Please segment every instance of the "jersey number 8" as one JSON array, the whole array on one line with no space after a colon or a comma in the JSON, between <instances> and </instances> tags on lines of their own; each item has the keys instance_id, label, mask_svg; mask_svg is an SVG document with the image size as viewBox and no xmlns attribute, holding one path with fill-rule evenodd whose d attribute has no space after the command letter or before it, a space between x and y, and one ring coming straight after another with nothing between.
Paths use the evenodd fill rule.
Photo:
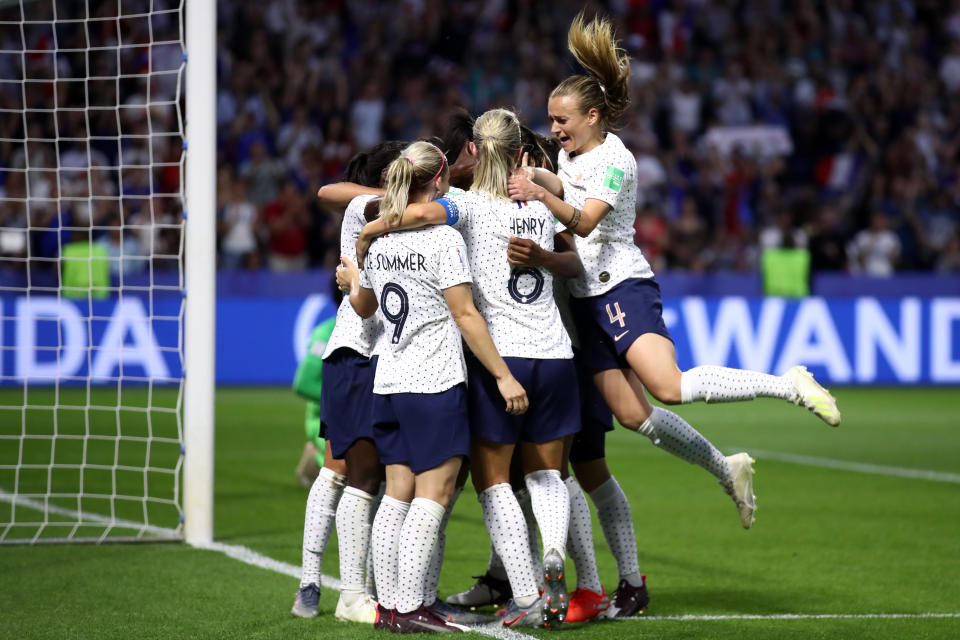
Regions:
<instances>
[{"instance_id":1,"label":"jersey number 8","mask_svg":"<svg viewBox=\"0 0 960 640\"><path fill-rule=\"evenodd\" d=\"M542 293L544 286L544 277L539 270L531 267L522 267L513 270L508 285L508 289L511 296L514 300L522 304L529 304L535 301ZM526 293L521 292L519 286L519 279L525 275L531 276L534 281L532 290Z\"/></svg>"}]
</instances>

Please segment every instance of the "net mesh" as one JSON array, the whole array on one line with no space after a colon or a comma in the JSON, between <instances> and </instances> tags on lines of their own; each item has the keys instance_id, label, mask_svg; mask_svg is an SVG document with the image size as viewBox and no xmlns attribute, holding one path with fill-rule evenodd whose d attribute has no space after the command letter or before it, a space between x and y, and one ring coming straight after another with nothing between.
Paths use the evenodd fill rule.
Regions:
<instances>
[{"instance_id":1,"label":"net mesh","mask_svg":"<svg viewBox=\"0 0 960 640\"><path fill-rule=\"evenodd\" d=\"M182 0L0 0L0 405L0 543L182 538L180 471L182 465L184 186L183 82L185 62Z\"/></svg>"}]
</instances>

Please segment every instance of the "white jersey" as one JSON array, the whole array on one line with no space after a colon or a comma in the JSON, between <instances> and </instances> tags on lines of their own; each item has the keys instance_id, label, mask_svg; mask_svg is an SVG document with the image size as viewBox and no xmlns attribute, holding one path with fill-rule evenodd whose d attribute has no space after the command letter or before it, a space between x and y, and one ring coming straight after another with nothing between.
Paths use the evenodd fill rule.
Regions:
<instances>
[{"instance_id":1,"label":"white jersey","mask_svg":"<svg viewBox=\"0 0 960 640\"><path fill-rule=\"evenodd\" d=\"M345 296L338 309L336 323L322 357L326 359L336 350L342 347L347 347L366 357L370 357L380 332L380 324L375 317L364 319L357 314ZM366 223L364 216L364 209L368 202L377 196L362 195L351 200L345 211L340 233L340 255L348 258L356 264L356 242L362 228Z\"/></svg>"},{"instance_id":2,"label":"white jersey","mask_svg":"<svg viewBox=\"0 0 960 640\"><path fill-rule=\"evenodd\" d=\"M514 267L507 262L507 246L511 236L533 240L546 251L553 251L554 218L545 205L539 202L519 202L494 198L482 193L468 192L460 194L449 194L445 199L446 205L454 208L453 217L458 218L452 225L464 236L474 280L473 295L476 306L485 319L494 343L501 356L540 359L563 359L572 357L571 344L553 297L553 276L546 268Z\"/></svg>"},{"instance_id":3,"label":"white jersey","mask_svg":"<svg viewBox=\"0 0 960 640\"><path fill-rule=\"evenodd\" d=\"M460 333L444 297L443 290L459 284L472 282L466 247L460 234L445 225L421 229L389 233L373 242L366 258L360 280L361 286L374 291L379 303L377 315L382 324L384 333L379 346L377 368L374 381L374 394L410 393L439 393L467 380Z\"/></svg>"},{"instance_id":4,"label":"white jersey","mask_svg":"<svg viewBox=\"0 0 960 640\"><path fill-rule=\"evenodd\" d=\"M637 184L636 160L616 135L608 132L603 143L590 151L571 158L565 150L560 151L558 176L564 184L564 201L582 210L587 199L600 200L610 205L611 209L592 232L585 238L575 236L576 246L584 267L584 273L570 281L571 294L576 297L591 297L605 293L622 281L633 277L652 278L653 273L641 250L633 243Z\"/></svg>"}]
</instances>

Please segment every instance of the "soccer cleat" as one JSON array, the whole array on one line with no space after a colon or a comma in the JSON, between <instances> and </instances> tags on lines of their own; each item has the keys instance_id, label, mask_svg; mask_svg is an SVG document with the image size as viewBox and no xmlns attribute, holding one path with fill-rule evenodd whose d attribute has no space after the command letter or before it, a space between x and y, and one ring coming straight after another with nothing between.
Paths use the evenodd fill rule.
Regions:
<instances>
[{"instance_id":1,"label":"soccer cleat","mask_svg":"<svg viewBox=\"0 0 960 640\"><path fill-rule=\"evenodd\" d=\"M835 399L830 392L817 382L805 366L794 366L783 375L794 386L797 396L793 403L805 407L829 425L836 427L841 423L841 415Z\"/></svg>"},{"instance_id":2,"label":"soccer cleat","mask_svg":"<svg viewBox=\"0 0 960 640\"><path fill-rule=\"evenodd\" d=\"M725 491L734 501L737 507L742 525L745 529L749 529L754 521L754 513L756 509L756 499L752 487L754 470L752 465L755 461L747 453L744 452L725 457L731 468L730 478L725 482L720 482Z\"/></svg>"},{"instance_id":3,"label":"soccer cleat","mask_svg":"<svg viewBox=\"0 0 960 640\"><path fill-rule=\"evenodd\" d=\"M476 625L494 622L495 618L492 616L474 613L450 605L437 598L432 604L426 607L430 611L443 620L463 625Z\"/></svg>"},{"instance_id":4,"label":"soccer cleat","mask_svg":"<svg viewBox=\"0 0 960 640\"><path fill-rule=\"evenodd\" d=\"M396 633L442 633L461 632L467 630L467 627L443 620L422 605L416 609L407 613L396 611L393 615L393 626L390 630Z\"/></svg>"},{"instance_id":5,"label":"soccer cleat","mask_svg":"<svg viewBox=\"0 0 960 640\"><path fill-rule=\"evenodd\" d=\"M508 580L494 577L488 572L480 576L474 576L478 581L466 591L452 595L446 598L446 602L452 605L473 608L493 605L497 606L505 604L512 596L512 590Z\"/></svg>"},{"instance_id":6,"label":"soccer cleat","mask_svg":"<svg viewBox=\"0 0 960 640\"><path fill-rule=\"evenodd\" d=\"M626 579L621 579L616 590L613 595L613 601L606 613L607 618L619 618L630 617L642 613L650 602L650 598L646 583L646 575L641 575L643 583L640 587L633 587Z\"/></svg>"},{"instance_id":7,"label":"soccer cleat","mask_svg":"<svg viewBox=\"0 0 960 640\"><path fill-rule=\"evenodd\" d=\"M589 620L596 617L607 610L610 606L610 598L603 587L601 593L585 589L577 589L570 594L565 622L581 622Z\"/></svg>"},{"instance_id":8,"label":"soccer cleat","mask_svg":"<svg viewBox=\"0 0 960 640\"><path fill-rule=\"evenodd\" d=\"M374 624L377 618L377 603L371 596L364 594L356 598L352 603L348 605L345 600L342 593L336 606L335 617L337 620L370 624Z\"/></svg>"},{"instance_id":9,"label":"soccer cleat","mask_svg":"<svg viewBox=\"0 0 960 640\"><path fill-rule=\"evenodd\" d=\"M544 579L544 588L542 610L543 625L546 627L557 626L563 622L566 616L568 607L567 596L567 590L564 578L564 560L556 550L549 550L543 559Z\"/></svg>"},{"instance_id":10,"label":"soccer cleat","mask_svg":"<svg viewBox=\"0 0 960 640\"><path fill-rule=\"evenodd\" d=\"M376 617L374 623L374 628L395 631L394 618L396 613L395 609L386 609L378 603L376 605Z\"/></svg>"},{"instance_id":11,"label":"soccer cleat","mask_svg":"<svg viewBox=\"0 0 960 640\"><path fill-rule=\"evenodd\" d=\"M291 611L293 615L303 618L312 618L317 616L319 612L318 609L320 590L319 586L315 583L311 583L299 589L296 595L294 604Z\"/></svg>"},{"instance_id":12,"label":"soccer cleat","mask_svg":"<svg viewBox=\"0 0 960 640\"><path fill-rule=\"evenodd\" d=\"M543 596L539 596L529 607L520 607L512 598L508 601L506 609L502 614L499 614L501 627L541 627L543 620L542 612L543 606Z\"/></svg>"}]
</instances>

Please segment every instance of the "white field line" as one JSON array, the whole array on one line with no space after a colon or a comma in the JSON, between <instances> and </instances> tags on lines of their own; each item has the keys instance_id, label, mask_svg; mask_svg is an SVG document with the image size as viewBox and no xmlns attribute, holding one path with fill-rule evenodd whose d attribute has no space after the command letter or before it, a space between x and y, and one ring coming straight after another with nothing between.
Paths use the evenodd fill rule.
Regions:
<instances>
[{"instance_id":1,"label":"white field line","mask_svg":"<svg viewBox=\"0 0 960 640\"><path fill-rule=\"evenodd\" d=\"M960 618L960 613L878 613L874 614L772 614L768 615L752 614L706 615L649 616L635 616L622 619L627 620L662 621L727 621L750 620L820 620L843 619L912 619L935 618Z\"/></svg>"},{"instance_id":2,"label":"white field line","mask_svg":"<svg viewBox=\"0 0 960 640\"><path fill-rule=\"evenodd\" d=\"M761 450L746 448L730 448L739 451L747 450L754 457L801 465L835 469L870 474L960 484L960 474L954 473L874 464L781 452Z\"/></svg>"},{"instance_id":3,"label":"white field line","mask_svg":"<svg viewBox=\"0 0 960 640\"><path fill-rule=\"evenodd\" d=\"M0 488L0 502L5 502L46 513L61 515L73 519L75 523L84 524L110 525L118 527L138 529L163 538L172 539L181 539L181 534L176 530L124 519L113 518L99 514L86 512L67 508L54 504L48 504L44 501L12 494ZM15 524L38 526L52 524L59 526L69 523L49 522L19 522Z\"/></svg>"}]
</instances>

